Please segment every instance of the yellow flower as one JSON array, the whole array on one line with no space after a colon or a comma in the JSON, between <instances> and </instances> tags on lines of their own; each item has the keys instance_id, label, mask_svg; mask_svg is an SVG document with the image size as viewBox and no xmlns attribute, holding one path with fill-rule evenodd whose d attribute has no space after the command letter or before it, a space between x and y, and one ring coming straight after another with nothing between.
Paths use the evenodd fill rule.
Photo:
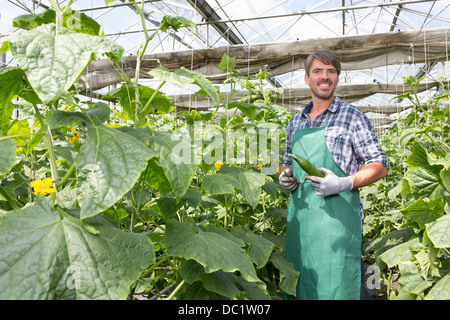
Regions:
<instances>
[{"instance_id":1,"label":"yellow flower","mask_svg":"<svg viewBox=\"0 0 450 320\"><path fill-rule=\"evenodd\" d=\"M52 188L53 183L51 178L49 177L42 179L42 180L39 178L31 182L30 185L33 189L36 196L38 194L45 195L49 193L53 193L56 192L56 189Z\"/></svg>"},{"instance_id":2,"label":"yellow flower","mask_svg":"<svg viewBox=\"0 0 450 320\"><path fill-rule=\"evenodd\" d=\"M263 164L259 163L257 165L257 169L260 170L261 170L261 169L263 166Z\"/></svg>"},{"instance_id":3,"label":"yellow flower","mask_svg":"<svg viewBox=\"0 0 450 320\"><path fill-rule=\"evenodd\" d=\"M223 162L219 160L219 162L218 160L215 164L215 167L217 170L220 169L223 164Z\"/></svg>"},{"instance_id":4,"label":"yellow flower","mask_svg":"<svg viewBox=\"0 0 450 320\"><path fill-rule=\"evenodd\" d=\"M69 142L72 143L73 143L79 139L80 137L80 133L78 132L75 133L75 131L72 136L72 137L69 138Z\"/></svg>"},{"instance_id":5,"label":"yellow flower","mask_svg":"<svg viewBox=\"0 0 450 320\"><path fill-rule=\"evenodd\" d=\"M77 128L74 126L71 127L71 132L72 136L69 138L69 142L72 143L73 143L79 139L80 138L80 134L81 133L77 132Z\"/></svg>"}]
</instances>

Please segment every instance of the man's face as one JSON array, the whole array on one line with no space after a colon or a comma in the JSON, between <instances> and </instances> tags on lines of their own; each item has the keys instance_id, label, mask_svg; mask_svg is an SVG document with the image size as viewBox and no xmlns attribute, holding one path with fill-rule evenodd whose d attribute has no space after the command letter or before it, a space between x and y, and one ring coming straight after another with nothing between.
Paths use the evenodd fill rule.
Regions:
<instances>
[{"instance_id":1,"label":"man's face","mask_svg":"<svg viewBox=\"0 0 450 320\"><path fill-rule=\"evenodd\" d=\"M306 84L310 86L312 94L318 98L326 100L333 96L339 81L339 77L335 68L332 64L324 64L319 60L315 59L312 63L310 69L310 74L305 74L305 80Z\"/></svg>"}]
</instances>

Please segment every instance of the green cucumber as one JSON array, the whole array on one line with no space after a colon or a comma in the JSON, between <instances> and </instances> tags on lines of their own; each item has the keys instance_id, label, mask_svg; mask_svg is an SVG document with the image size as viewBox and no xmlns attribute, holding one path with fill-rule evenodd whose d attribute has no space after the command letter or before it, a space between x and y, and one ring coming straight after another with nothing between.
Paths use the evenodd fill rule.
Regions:
<instances>
[{"instance_id":1,"label":"green cucumber","mask_svg":"<svg viewBox=\"0 0 450 320\"><path fill-rule=\"evenodd\" d=\"M307 160L304 158L294 154L287 154L292 157L305 172L309 175L316 176L322 178L324 177L324 174L323 174L313 165Z\"/></svg>"}]
</instances>

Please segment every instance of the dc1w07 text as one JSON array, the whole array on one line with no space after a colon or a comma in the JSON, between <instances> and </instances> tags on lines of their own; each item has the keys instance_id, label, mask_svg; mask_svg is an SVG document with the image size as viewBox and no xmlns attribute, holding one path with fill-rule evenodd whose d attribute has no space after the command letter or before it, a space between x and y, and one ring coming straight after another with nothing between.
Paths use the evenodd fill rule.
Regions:
<instances>
[{"instance_id":1,"label":"dc1w07 text","mask_svg":"<svg viewBox=\"0 0 450 320\"><path fill-rule=\"evenodd\" d=\"M222 314L225 315L229 314L236 315L266 315L268 314L270 309L270 305L269 304L265 305L259 305L245 304L241 305L237 304L238 305L223 305L222 308Z\"/></svg>"}]
</instances>

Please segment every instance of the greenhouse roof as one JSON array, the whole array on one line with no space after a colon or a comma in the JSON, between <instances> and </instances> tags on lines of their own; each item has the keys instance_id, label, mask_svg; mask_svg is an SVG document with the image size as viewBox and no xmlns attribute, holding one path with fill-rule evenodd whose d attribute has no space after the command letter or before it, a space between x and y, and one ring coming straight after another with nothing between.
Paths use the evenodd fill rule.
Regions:
<instances>
[{"instance_id":1,"label":"greenhouse roof","mask_svg":"<svg viewBox=\"0 0 450 320\"><path fill-rule=\"evenodd\" d=\"M410 0L312 0L308 1L288 0L149 0L144 3L146 29L150 32L155 30L165 15L182 16L191 20L196 24L196 28L183 26L177 31L172 30L160 33L150 42L146 50L147 58L171 62L175 53L181 62L172 68L183 66L203 72L217 83L224 82L218 77L214 78L214 64L218 65L217 57L224 53L236 54L241 64L240 73L251 76L262 67L272 72L266 85L283 88L283 98L290 101L288 108L293 111L307 99L301 92L306 88L302 64L306 55L315 49L326 47L334 49L343 59L343 72L340 77L341 91L354 93L350 101L368 112L385 113L384 117L390 117L389 106L393 97L404 92L402 77L411 75L428 78L423 94L425 98L437 89L440 77L449 78L448 43L450 27L450 1ZM140 16L135 13L134 4L124 0L111 2L106 6L105 1L73 0L71 7L95 19L100 25L104 36L121 45L125 50L124 56L134 56L145 39ZM50 1L2 0L0 27L1 34L16 32L12 25L12 18L25 13L40 13L51 6ZM182 98L193 93L195 89L191 87L167 86L165 94ZM104 93L112 83L108 83L103 87L95 87L90 93L95 91ZM14 63L10 56L6 55L2 57L8 63ZM144 79L151 86L154 79ZM59 1L64 5L69 1ZM92 84L86 82L87 89Z\"/></svg>"}]
</instances>

